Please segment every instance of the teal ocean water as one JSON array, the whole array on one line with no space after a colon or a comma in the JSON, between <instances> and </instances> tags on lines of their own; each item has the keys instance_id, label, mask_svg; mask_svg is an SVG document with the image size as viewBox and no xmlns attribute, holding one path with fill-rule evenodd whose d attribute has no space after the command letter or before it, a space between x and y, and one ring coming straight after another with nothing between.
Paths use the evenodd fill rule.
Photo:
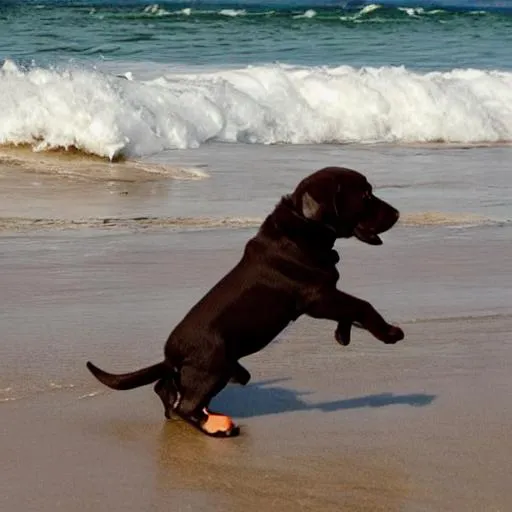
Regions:
<instances>
[{"instance_id":1,"label":"teal ocean water","mask_svg":"<svg viewBox=\"0 0 512 512\"><path fill-rule=\"evenodd\" d=\"M357 7L315 6L313 2L297 2L284 6L270 2L229 4L194 2L165 3L133 2L69 2L65 1L19 2L11 4L0 3L0 46L2 54L24 64L47 64L64 63L71 60L92 63L98 60L118 60L169 64L233 66L279 62L299 65L401 66L421 70L448 70L454 68L509 69L512 65L512 4L510 13L489 11L479 9L449 10L438 7L421 7L421 1L403 6L387 6L376 3Z\"/></svg>"}]
</instances>

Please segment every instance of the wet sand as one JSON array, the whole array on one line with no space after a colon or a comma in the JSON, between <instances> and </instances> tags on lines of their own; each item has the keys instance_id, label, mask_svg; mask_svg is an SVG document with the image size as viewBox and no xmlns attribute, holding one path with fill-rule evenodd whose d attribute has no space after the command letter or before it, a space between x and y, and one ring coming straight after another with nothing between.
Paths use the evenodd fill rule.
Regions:
<instances>
[{"instance_id":1,"label":"wet sand","mask_svg":"<svg viewBox=\"0 0 512 512\"><path fill-rule=\"evenodd\" d=\"M229 386L216 400L215 407L233 415L242 427L242 436L229 441L205 438L180 421L164 421L161 405L150 387L128 392L112 392L94 381L85 368L87 358L112 371L130 370L159 360L169 331L196 300L239 258L244 243L254 232L254 228L169 229L128 227L31 230L27 232L5 229L0 235L1 309L0 407L1 421L0 511L120 511L273 511L294 510L327 511L504 511L512 509L512 443L511 439L512 287L509 225L454 229L444 226L412 227L401 225L385 235L385 245L374 249L352 241L340 242L342 288L372 301L390 320L402 324L407 338L397 346L385 346L358 329L349 348L334 343L332 322L303 318L287 329L272 346L243 361L254 377L248 387Z\"/></svg>"}]
</instances>

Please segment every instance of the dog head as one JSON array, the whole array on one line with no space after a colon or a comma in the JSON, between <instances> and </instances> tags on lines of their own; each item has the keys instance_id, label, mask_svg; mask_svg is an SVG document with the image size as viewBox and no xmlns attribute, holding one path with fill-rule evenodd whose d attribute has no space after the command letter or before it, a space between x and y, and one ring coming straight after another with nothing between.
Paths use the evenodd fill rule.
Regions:
<instances>
[{"instance_id":1,"label":"dog head","mask_svg":"<svg viewBox=\"0 0 512 512\"><path fill-rule=\"evenodd\" d=\"M335 233L336 238L349 238L354 236L361 241L371 245L378 245L383 244L379 234L388 230L395 224L399 217L399 211L373 194L372 187L364 176L357 171L338 167L329 167L318 171L302 180L292 194L292 200L298 212L308 220L320 223Z\"/></svg>"}]
</instances>

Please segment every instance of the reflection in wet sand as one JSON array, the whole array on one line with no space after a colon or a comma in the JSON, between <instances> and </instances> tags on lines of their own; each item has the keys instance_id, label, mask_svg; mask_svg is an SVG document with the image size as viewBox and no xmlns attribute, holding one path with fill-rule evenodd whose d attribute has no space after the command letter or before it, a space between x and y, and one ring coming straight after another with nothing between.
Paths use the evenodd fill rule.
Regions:
<instances>
[{"instance_id":1,"label":"reflection in wet sand","mask_svg":"<svg viewBox=\"0 0 512 512\"><path fill-rule=\"evenodd\" d=\"M159 439L158 471L157 484L160 492L171 496L176 489L192 493L204 493L203 497L209 496L208 505L204 510L247 511L283 511L287 510L328 511L337 512L341 510L362 511L399 511L408 493L408 484L406 476L384 459L378 457L345 455L341 457L295 454L287 453L286 448L271 454L266 446L253 441L248 433L235 440L221 441L200 436L181 421L169 421L163 426Z\"/></svg>"}]
</instances>

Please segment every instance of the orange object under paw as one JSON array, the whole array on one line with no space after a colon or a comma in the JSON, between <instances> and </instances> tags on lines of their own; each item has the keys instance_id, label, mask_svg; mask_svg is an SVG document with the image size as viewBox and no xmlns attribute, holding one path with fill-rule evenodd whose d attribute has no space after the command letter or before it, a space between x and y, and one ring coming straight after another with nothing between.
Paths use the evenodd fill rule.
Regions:
<instances>
[{"instance_id":1,"label":"orange object under paw","mask_svg":"<svg viewBox=\"0 0 512 512\"><path fill-rule=\"evenodd\" d=\"M233 420L228 416L217 413L214 413L205 408L203 412L206 416L206 418L202 424L202 429L210 434L214 434L218 432L228 432L232 430L235 426Z\"/></svg>"}]
</instances>

